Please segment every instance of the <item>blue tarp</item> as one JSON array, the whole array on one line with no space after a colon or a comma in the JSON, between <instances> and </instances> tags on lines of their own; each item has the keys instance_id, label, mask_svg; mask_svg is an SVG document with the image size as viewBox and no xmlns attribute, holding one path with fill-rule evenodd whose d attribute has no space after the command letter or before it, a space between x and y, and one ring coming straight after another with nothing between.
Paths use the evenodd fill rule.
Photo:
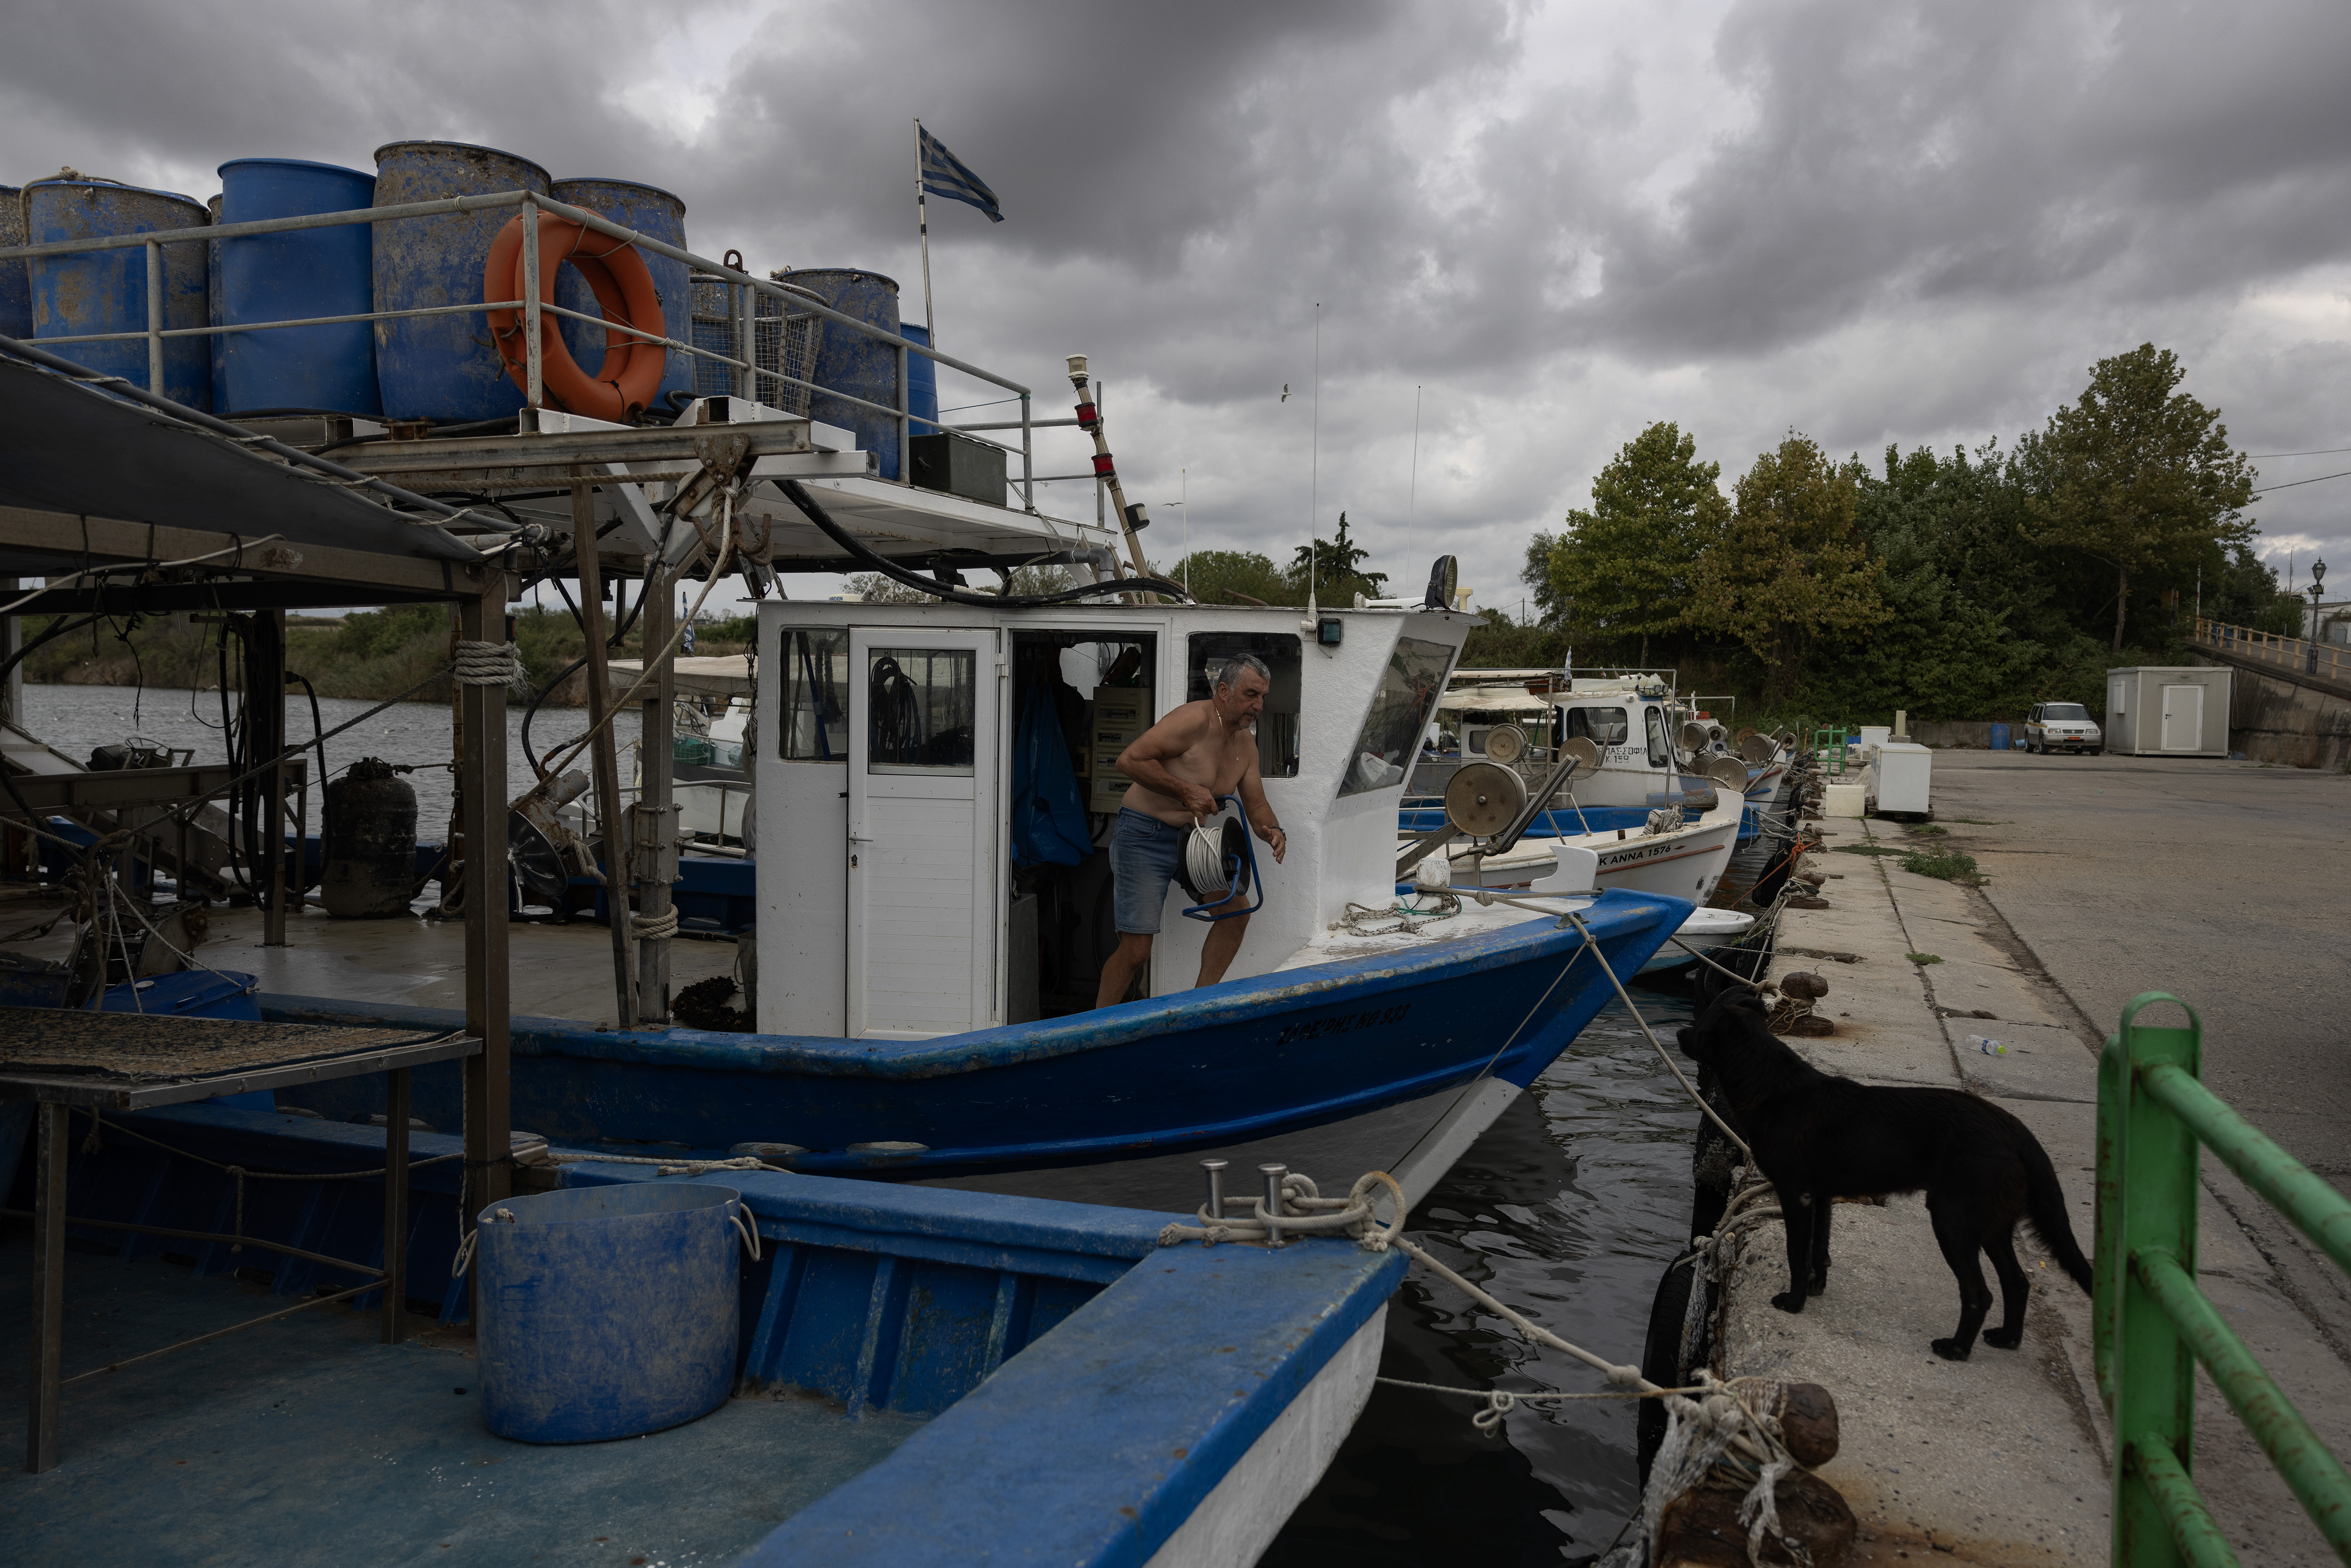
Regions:
<instances>
[{"instance_id":1,"label":"blue tarp","mask_svg":"<svg viewBox=\"0 0 2351 1568\"><path fill-rule=\"evenodd\" d=\"M1029 691L1017 741L1013 774L1012 855L1017 867L1046 862L1068 865L1081 864L1092 852L1092 836L1083 803L1063 740L1050 688L1041 685Z\"/></svg>"}]
</instances>

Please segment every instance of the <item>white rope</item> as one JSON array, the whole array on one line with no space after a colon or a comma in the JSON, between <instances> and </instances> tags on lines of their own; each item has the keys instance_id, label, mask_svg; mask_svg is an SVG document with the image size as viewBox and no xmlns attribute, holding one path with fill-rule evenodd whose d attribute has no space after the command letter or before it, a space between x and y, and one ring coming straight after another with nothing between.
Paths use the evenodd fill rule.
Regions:
<instances>
[{"instance_id":1,"label":"white rope","mask_svg":"<svg viewBox=\"0 0 2351 1568\"><path fill-rule=\"evenodd\" d=\"M632 914L630 923L630 931L632 937L639 941L664 940L675 937L680 927L680 918L676 908L672 908L653 915Z\"/></svg>"},{"instance_id":2,"label":"white rope","mask_svg":"<svg viewBox=\"0 0 2351 1568\"><path fill-rule=\"evenodd\" d=\"M509 642L477 642L460 639L456 642L451 678L456 685L476 686L524 686L528 681L517 645Z\"/></svg>"},{"instance_id":3,"label":"white rope","mask_svg":"<svg viewBox=\"0 0 2351 1568\"><path fill-rule=\"evenodd\" d=\"M1569 912L1563 917L1583 932L1593 955L1612 982L1627 1010L1657 1053L1696 1104L1746 1155L1752 1166L1754 1157L1747 1142L1705 1101L1660 1041L1626 991L1625 986L1599 950L1597 941L1578 913Z\"/></svg>"},{"instance_id":4,"label":"white rope","mask_svg":"<svg viewBox=\"0 0 2351 1568\"><path fill-rule=\"evenodd\" d=\"M1456 916L1460 911L1460 900L1450 890L1436 890L1437 904L1423 909L1416 902L1397 901L1384 912L1353 902L1347 903L1340 926L1350 934L1368 937L1393 934L1416 935L1424 925ZM1367 929L1363 921L1396 917L1397 925Z\"/></svg>"},{"instance_id":5,"label":"white rope","mask_svg":"<svg viewBox=\"0 0 2351 1568\"><path fill-rule=\"evenodd\" d=\"M694 1160L676 1157L630 1156L590 1152L549 1150L544 1163L559 1165L571 1163L620 1164L653 1166L657 1175L697 1175L711 1171L768 1171L778 1174L795 1174L785 1168L747 1155L717 1160Z\"/></svg>"},{"instance_id":6,"label":"white rope","mask_svg":"<svg viewBox=\"0 0 2351 1568\"><path fill-rule=\"evenodd\" d=\"M1298 1172L1285 1176L1277 1209L1269 1216L1262 1196L1232 1197L1226 1201L1248 1206L1251 1213L1218 1218L1200 1209L1196 1214L1198 1225L1169 1224L1158 1234L1157 1244L1166 1248L1192 1239L1211 1246L1223 1242L1263 1241L1272 1245L1290 1235L1343 1235L1353 1239L1363 1249L1379 1253L1399 1239L1407 1206L1400 1185L1385 1172L1374 1171L1357 1179L1346 1199L1322 1199L1313 1180ZM1370 1193L1384 1186L1393 1199L1395 1217L1384 1228L1379 1224Z\"/></svg>"}]
</instances>

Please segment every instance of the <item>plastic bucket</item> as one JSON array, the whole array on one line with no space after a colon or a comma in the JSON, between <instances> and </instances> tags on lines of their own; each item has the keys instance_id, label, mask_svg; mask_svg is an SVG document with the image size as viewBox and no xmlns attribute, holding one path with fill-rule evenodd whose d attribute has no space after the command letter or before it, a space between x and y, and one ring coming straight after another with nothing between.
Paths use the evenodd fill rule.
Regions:
<instances>
[{"instance_id":1,"label":"plastic bucket","mask_svg":"<svg viewBox=\"0 0 2351 1568\"><path fill-rule=\"evenodd\" d=\"M147 249L143 246L33 258L27 263L35 337L38 339L147 330ZM39 181L24 189L27 244L47 244L209 227L211 216L204 205L184 195L82 180ZM162 246L163 328L200 328L209 325L207 243L171 243ZM165 340L163 386L151 389L184 405L208 411L211 399L211 351L205 337ZM92 371L120 377L144 390L149 382L148 343L143 340L59 344L57 351Z\"/></svg>"},{"instance_id":2,"label":"plastic bucket","mask_svg":"<svg viewBox=\"0 0 2351 1568\"><path fill-rule=\"evenodd\" d=\"M215 326L364 313L372 308L373 225L356 224L220 241ZM219 413L294 409L367 415L381 414L371 324L363 321L222 336ZM221 223L232 224L368 208L373 203L375 180L370 173L333 165L295 160L244 159L222 164Z\"/></svg>"},{"instance_id":3,"label":"plastic bucket","mask_svg":"<svg viewBox=\"0 0 2351 1568\"><path fill-rule=\"evenodd\" d=\"M504 1200L477 1216L477 1357L485 1417L493 1434L546 1445L635 1437L694 1420L726 1403L736 1374L738 1333L738 1192L690 1183L649 1182L578 1188Z\"/></svg>"},{"instance_id":4,"label":"plastic bucket","mask_svg":"<svg viewBox=\"0 0 2351 1568\"><path fill-rule=\"evenodd\" d=\"M1990 749L1999 751L2011 749L2011 727L2004 723L1991 723L1990 727Z\"/></svg>"},{"instance_id":5,"label":"plastic bucket","mask_svg":"<svg viewBox=\"0 0 2351 1568\"><path fill-rule=\"evenodd\" d=\"M513 416L525 403L524 393L506 371L480 310L374 322L376 366L381 409L390 417L464 423ZM515 217L517 207L498 207L473 213L393 221L372 225L372 298L377 310L415 309L481 304L487 256L498 230ZM541 166L517 156L485 147L445 141L402 141L377 149L376 207L521 190L548 194L550 180Z\"/></svg>"},{"instance_id":6,"label":"plastic bucket","mask_svg":"<svg viewBox=\"0 0 2351 1568\"><path fill-rule=\"evenodd\" d=\"M549 193L553 198L680 248L687 248L684 225L684 203L673 193L650 185L612 179L576 178L556 181ZM664 335L677 341L692 341L693 316L687 264L639 248L664 305ZM607 350L603 328L565 318L559 328L574 361L593 377ZM591 288L578 268L567 267L557 273L554 301L560 307L592 315L601 313ZM664 399L670 391L694 391L693 357L673 350L667 358L658 396Z\"/></svg>"},{"instance_id":7,"label":"plastic bucket","mask_svg":"<svg viewBox=\"0 0 2351 1568\"><path fill-rule=\"evenodd\" d=\"M878 338L828 321L819 340L815 367L808 379L819 387L848 394L891 410L897 406L897 348L889 340L901 332L897 283L879 274L854 269L799 269L788 273L784 280L810 289L831 301L833 310L879 328L883 335ZM852 404L820 392L811 394L808 411L812 420L854 431L859 449L876 454L880 476L899 478L897 417Z\"/></svg>"}]
</instances>

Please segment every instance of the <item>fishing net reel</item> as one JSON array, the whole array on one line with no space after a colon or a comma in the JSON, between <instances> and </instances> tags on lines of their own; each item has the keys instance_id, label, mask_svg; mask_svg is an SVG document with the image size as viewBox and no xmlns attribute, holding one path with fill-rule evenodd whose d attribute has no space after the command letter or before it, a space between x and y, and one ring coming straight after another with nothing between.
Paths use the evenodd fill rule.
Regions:
<instances>
[{"instance_id":1,"label":"fishing net reel","mask_svg":"<svg viewBox=\"0 0 2351 1568\"><path fill-rule=\"evenodd\" d=\"M1255 904L1212 914L1231 900L1246 895L1257 881L1252 838L1245 823L1237 816L1221 816L1221 807L1231 802L1229 796L1219 801L1219 817L1199 821L1188 833L1176 869L1176 879L1195 903L1182 911L1184 916L1211 923L1250 914L1263 905L1261 885Z\"/></svg>"}]
</instances>

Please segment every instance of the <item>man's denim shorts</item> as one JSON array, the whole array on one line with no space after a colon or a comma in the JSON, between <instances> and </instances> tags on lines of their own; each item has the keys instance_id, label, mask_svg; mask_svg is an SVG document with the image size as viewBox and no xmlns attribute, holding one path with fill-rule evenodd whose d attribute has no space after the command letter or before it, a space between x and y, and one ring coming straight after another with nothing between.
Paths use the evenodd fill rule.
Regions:
<instances>
[{"instance_id":1,"label":"man's denim shorts","mask_svg":"<svg viewBox=\"0 0 2351 1568\"><path fill-rule=\"evenodd\" d=\"M1123 934L1156 934L1160 929L1167 888L1176 876L1189 830L1169 825L1142 812L1122 807L1115 821L1110 847L1111 862L1115 880L1116 929Z\"/></svg>"}]
</instances>

